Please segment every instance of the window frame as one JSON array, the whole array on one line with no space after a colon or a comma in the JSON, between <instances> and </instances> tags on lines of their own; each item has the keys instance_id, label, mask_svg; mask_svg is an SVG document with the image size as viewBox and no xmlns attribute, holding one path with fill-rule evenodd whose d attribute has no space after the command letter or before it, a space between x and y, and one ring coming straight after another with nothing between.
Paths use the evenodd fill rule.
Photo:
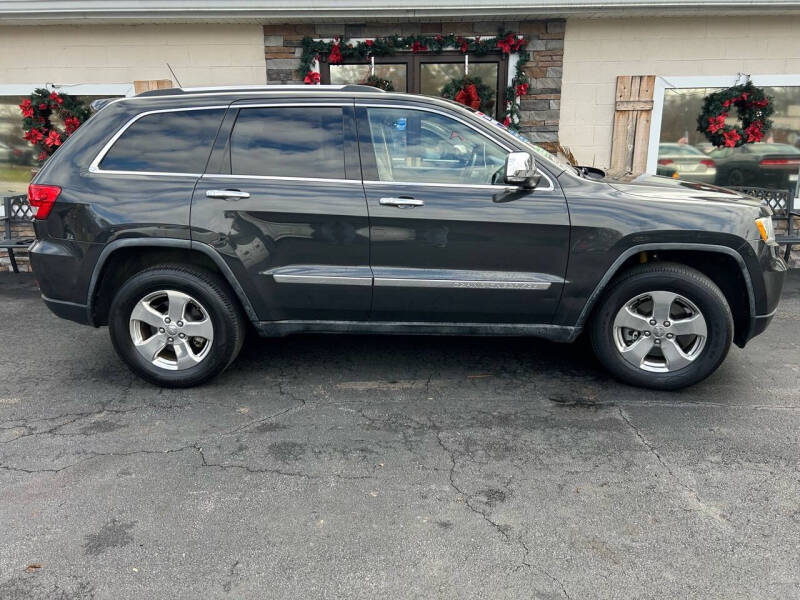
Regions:
<instances>
[{"instance_id":1,"label":"window frame","mask_svg":"<svg viewBox=\"0 0 800 600\"><path fill-rule=\"evenodd\" d=\"M426 52L416 54L406 51L401 51L394 55L375 57L375 64L406 64L406 93L421 94L420 86L421 82L421 64L426 63L458 63L463 64L465 61L464 54L455 50L448 50L438 54ZM509 80L510 56L500 52L492 52L481 56L469 54L469 64L488 63L498 63L497 90L497 95L492 116L496 118L505 114L500 112L500 108L505 106L506 99L505 95ZM319 63L321 83L330 85L330 64L326 59ZM369 62L344 59L341 64L350 65L369 65Z\"/></svg>"},{"instance_id":2,"label":"window frame","mask_svg":"<svg viewBox=\"0 0 800 600\"><path fill-rule=\"evenodd\" d=\"M168 109L161 109L146 111L137 114L127 121L106 143L89 165L89 172L95 174L145 175L194 177L198 178L202 176L202 173L191 173L160 171L148 171L108 170L100 168L100 164L110 150L123 134L136 122L143 117L154 114L206 110L221 110L226 111L230 105L220 105L196 107L184 107ZM209 148L209 156L214 146L214 140ZM223 113L220 123L225 119L225 113Z\"/></svg>"},{"instance_id":3,"label":"window frame","mask_svg":"<svg viewBox=\"0 0 800 600\"><path fill-rule=\"evenodd\" d=\"M695 76L656 76L653 94L653 107L649 135L647 160L645 173L652 175L656 173L665 95L666 91L676 89L718 88L724 89L736 84L740 79L740 75L731 75L711 76L697 75ZM771 75L767 74L750 75L750 82L759 87L800 87L800 74Z\"/></svg>"}]
</instances>

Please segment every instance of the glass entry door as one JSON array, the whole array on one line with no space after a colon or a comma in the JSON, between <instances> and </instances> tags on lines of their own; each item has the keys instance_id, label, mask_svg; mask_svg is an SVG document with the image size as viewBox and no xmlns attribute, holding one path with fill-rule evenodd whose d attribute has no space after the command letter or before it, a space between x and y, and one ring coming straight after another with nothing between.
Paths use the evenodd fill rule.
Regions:
<instances>
[{"instance_id":1,"label":"glass entry door","mask_svg":"<svg viewBox=\"0 0 800 600\"><path fill-rule=\"evenodd\" d=\"M392 81L395 91L437 96L441 96L443 88L454 79L459 80L465 76L465 56L459 52L444 52L440 54L421 53L423 54L402 53L392 56L375 58L375 76ZM492 54L484 56L469 56L469 75L478 78L493 91L491 107L488 111L491 115L502 120L502 112L505 102L505 90L508 77L508 60L506 55ZM370 64L366 62L336 64L332 65L323 61L320 66L321 82L328 84L351 84L363 83L370 74Z\"/></svg>"}]
</instances>

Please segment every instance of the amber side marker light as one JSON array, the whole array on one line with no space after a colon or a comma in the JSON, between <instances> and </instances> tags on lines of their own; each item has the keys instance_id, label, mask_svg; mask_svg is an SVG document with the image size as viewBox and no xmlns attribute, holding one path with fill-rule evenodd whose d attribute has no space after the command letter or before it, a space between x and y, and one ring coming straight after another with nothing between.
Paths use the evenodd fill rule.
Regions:
<instances>
[{"instance_id":1,"label":"amber side marker light","mask_svg":"<svg viewBox=\"0 0 800 600\"><path fill-rule=\"evenodd\" d=\"M772 219L771 217L763 217L755 220L756 225L763 241L770 245L775 244L775 237Z\"/></svg>"}]
</instances>

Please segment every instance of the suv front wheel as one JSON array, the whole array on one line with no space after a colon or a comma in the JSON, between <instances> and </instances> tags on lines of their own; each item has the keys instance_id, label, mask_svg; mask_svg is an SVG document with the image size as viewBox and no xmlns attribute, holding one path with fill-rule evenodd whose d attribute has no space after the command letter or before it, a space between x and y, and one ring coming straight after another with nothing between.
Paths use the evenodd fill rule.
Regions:
<instances>
[{"instance_id":1,"label":"suv front wheel","mask_svg":"<svg viewBox=\"0 0 800 600\"><path fill-rule=\"evenodd\" d=\"M245 326L236 302L225 283L218 276L198 268L175 265L147 269L138 273L125 282L116 294L110 308L109 326L112 343L119 356L134 372L149 382L166 387L190 387L206 381L220 373L236 358L244 339Z\"/></svg>"},{"instance_id":2,"label":"suv front wheel","mask_svg":"<svg viewBox=\"0 0 800 600\"><path fill-rule=\"evenodd\" d=\"M721 290L705 274L684 265L672 263L652 263L633 268L619 278L605 294L591 323L590 336L595 353L602 364L621 380L634 385L655 389L668 390L677 389L699 382L717 369L727 355L733 336L733 321L730 308Z\"/></svg>"}]
</instances>

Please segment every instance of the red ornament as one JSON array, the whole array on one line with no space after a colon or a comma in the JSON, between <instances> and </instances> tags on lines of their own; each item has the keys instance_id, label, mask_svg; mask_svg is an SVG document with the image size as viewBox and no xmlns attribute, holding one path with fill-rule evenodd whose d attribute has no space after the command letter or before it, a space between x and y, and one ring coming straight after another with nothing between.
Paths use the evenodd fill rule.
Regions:
<instances>
[{"instance_id":1,"label":"red ornament","mask_svg":"<svg viewBox=\"0 0 800 600\"><path fill-rule=\"evenodd\" d=\"M709 124L707 130L712 134L722 130L725 128L725 120L728 116L727 113L723 113L718 116L708 118Z\"/></svg>"},{"instance_id":2,"label":"red ornament","mask_svg":"<svg viewBox=\"0 0 800 600\"><path fill-rule=\"evenodd\" d=\"M520 84L517 84L515 90L515 95L518 96L522 96L526 95L528 91L529 85L528 83L524 83Z\"/></svg>"},{"instance_id":3,"label":"red ornament","mask_svg":"<svg viewBox=\"0 0 800 600\"><path fill-rule=\"evenodd\" d=\"M41 111L47 110L48 106L48 104L46 103L41 103L38 105L38 109Z\"/></svg>"},{"instance_id":4,"label":"red ornament","mask_svg":"<svg viewBox=\"0 0 800 600\"><path fill-rule=\"evenodd\" d=\"M25 99L19 106L20 109L24 118L30 118L34 116L34 112L32 104L30 99Z\"/></svg>"},{"instance_id":5,"label":"red ornament","mask_svg":"<svg viewBox=\"0 0 800 600\"><path fill-rule=\"evenodd\" d=\"M43 142L49 147L60 146L62 142L60 136L57 131L51 130L48 135Z\"/></svg>"},{"instance_id":6,"label":"red ornament","mask_svg":"<svg viewBox=\"0 0 800 600\"><path fill-rule=\"evenodd\" d=\"M304 83L308 85L316 85L320 83L320 74L321 73L309 70L304 79Z\"/></svg>"},{"instance_id":7,"label":"red ornament","mask_svg":"<svg viewBox=\"0 0 800 600\"><path fill-rule=\"evenodd\" d=\"M428 50L427 46L422 44L418 41L414 41L411 48L412 48L412 53L417 54L415 53L423 52Z\"/></svg>"},{"instance_id":8,"label":"red ornament","mask_svg":"<svg viewBox=\"0 0 800 600\"><path fill-rule=\"evenodd\" d=\"M369 47L373 47L374 43L374 41L370 39L367 39L365 42L365 44Z\"/></svg>"},{"instance_id":9,"label":"red ornament","mask_svg":"<svg viewBox=\"0 0 800 600\"><path fill-rule=\"evenodd\" d=\"M737 143L741 138L740 134L734 129L723 132L724 141L725 139L724 145L727 147L735 147Z\"/></svg>"}]
</instances>

